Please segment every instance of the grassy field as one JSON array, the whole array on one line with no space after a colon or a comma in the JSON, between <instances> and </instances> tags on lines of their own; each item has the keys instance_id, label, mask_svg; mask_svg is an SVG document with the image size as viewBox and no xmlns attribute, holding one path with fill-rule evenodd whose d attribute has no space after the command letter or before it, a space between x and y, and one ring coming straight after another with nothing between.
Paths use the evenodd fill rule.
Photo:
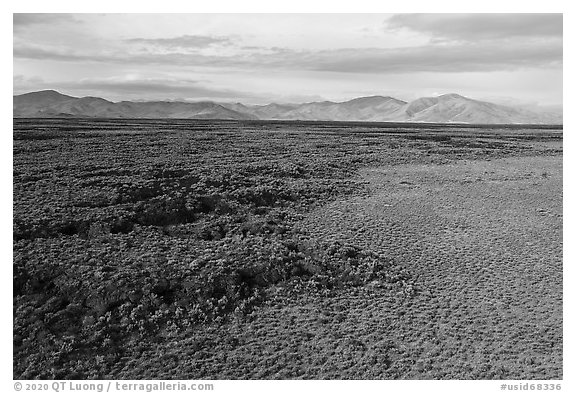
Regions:
<instances>
[{"instance_id":1,"label":"grassy field","mask_svg":"<svg viewBox=\"0 0 576 393\"><path fill-rule=\"evenodd\" d=\"M14 378L215 379L241 378L512 379L562 379L562 131L554 129L349 124L339 123L271 122L52 120L14 120Z\"/></svg>"}]
</instances>

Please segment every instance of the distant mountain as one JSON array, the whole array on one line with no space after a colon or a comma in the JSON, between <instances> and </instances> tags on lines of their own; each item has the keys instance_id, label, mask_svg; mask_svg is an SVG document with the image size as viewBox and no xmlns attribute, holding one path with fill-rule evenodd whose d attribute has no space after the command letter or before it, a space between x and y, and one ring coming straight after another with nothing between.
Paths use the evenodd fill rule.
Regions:
<instances>
[{"instance_id":1,"label":"distant mountain","mask_svg":"<svg viewBox=\"0 0 576 393\"><path fill-rule=\"evenodd\" d=\"M322 120L326 121L411 122L489 124L562 124L562 114L557 112L532 111L516 107L510 107L472 99L456 94L448 94L435 97L424 97L408 102L389 97L378 96L362 97L343 102L333 102L329 101L294 104L245 105L241 103L189 102L136 102L124 101L116 103L95 97L78 98L64 95L52 90L48 90L13 96L13 117L93 117L122 118L173 118L246 120L251 119L274 120Z\"/></svg>"},{"instance_id":2,"label":"distant mountain","mask_svg":"<svg viewBox=\"0 0 576 393\"><path fill-rule=\"evenodd\" d=\"M197 102L193 103L181 102L134 102L126 101L115 103L96 97L88 97L78 98L64 95L52 90L48 90L20 95L13 97L13 116L18 118L27 117L93 117L116 118L179 118L202 119L225 119L238 120L255 119L257 118L247 113L240 113L213 102Z\"/></svg>"},{"instance_id":3,"label":"distant mountain","mask_svg":"<svg viewBox=\"0 0 576 393\"><path fill-rule=\"evenodd\" d=\"M47 90L43 91L28 93L16 96L13 97L13 117L36 117L35 115L40 113L51 106L61 104L76 98L61 94L53 90Z\"/></svg>"},{"instance_id":4,"label":"distant mountain","mask_svg":"<svg viewBox=\"0 0 576 393\"><path fill-rule=\"evenodd\" d=\"M411 102L394 114L391 120L417 122L446 123L450 122L459 123L484 124L525 124L562 123L562 118L556 114L537 113L522 109L509 107L471 99L455 94L447 94L442 96L420 98Z\"/></svg>"},{"instance_id":5,"label":"distant mountain","mask_svg":"<svg viewBox=\"0 0 576 393\"><path fill-rule=\"evenodd\" d=\"M337 121L386 121L389 115L407 103L390 97L373 96L357 98L346 102L337 103L328 101L299 104L278 104L274 103L266 105L222 104L222 105L240 112L253 115L260 119L281 120L314 120Z\"/></svg>"}]
</instances>

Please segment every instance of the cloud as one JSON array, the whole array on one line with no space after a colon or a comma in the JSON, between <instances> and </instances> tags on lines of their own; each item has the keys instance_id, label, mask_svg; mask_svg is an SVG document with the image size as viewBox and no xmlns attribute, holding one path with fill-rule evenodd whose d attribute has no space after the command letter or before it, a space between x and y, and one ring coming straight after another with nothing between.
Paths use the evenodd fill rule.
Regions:
<instances>
[{"instance_id":1,"label":"cloud","mask_svg":"<svg viewBox=\"0 0 576 393\"><path fill-rule=\"evenodd\" d=\"M23 44L14 42L13 54L14 58L38 60L64 61L69 62L86 61L91 59L94 60L92 55L83 55L69 49L65 48L50 46L43 46L35 44Z\"/></svg>"},{"instance_id":2,"label":"cloud","mask_svg":"<svg viewBox=\"0 0 576 393\"><path fill-rule=\"evenodd\" d=\"M138 99L162 99L180 97L194 99L228 99L253 98L252 94L240 91L212 86L208 83L187 79L165 78L149 78L131 75L105 78L89 78L72 81L46 82L38 78L26 78L18 74L14 79L14 94L32 90L53 89L65 91L69 94L78 96L91 95L101 96L112 99L119 97L127 97Z\"/></svg>"},{"instance_id":3,"label":"cloud","mask_svg":"<svg viewBox=\"0 0 576 393\"><path fill-rule=\"evenodd\" d=\"M28 91L33 90L37 90L43 86L44 82L42 78L36 76L32 77L27 77L23 75L18 74L13 76L13 87L14 93Z\"/></svg>"},{"instance_id":4,"label":"cloud","mask_svg":"<svg viewBox=\"0 0 576 393\"><path fill-rule=\"evenodd\" d=\"M61 14L22 13L14 13L13 16L13 25L14 29L22 28L33 25L44 24L52 24L67 23L71 22L75 23L79 23L81 22L69 14Z\"/></svg>"},{"instance_id":5,"label":"cloud","mask_svg":"<svg viewBox=\"0 0 576 393\"><path fill-rule=\"evenodd\" d=\"M397 14L389 18L385 26L389 29L407 29L432 36L435 39L466 41L505 39L525 37L533 37L562 38L563 32L563 21L562 14Z\"/></svg>"},{"instance_id":6,"label":"cloud","mask_svg":"<svg viewBox=\"0 0 576 393\"><path fill-rule=\"evenodd\" d=\"M75 51L70 48L18 42L14 47L14 57L21 59L49 60L67 62L83 62L138 65L192 67L205 67L215 69L231 68L237 70L251 70L260 69L302 71L328 71L346 73L372 73L376 74L422 72L462 72L497 71L532 68L562 67L563 51L561 38L547 40L518 40L434 43L421 46L397 48L360 48L323 50L319 51L256 47L240 48L238 54L228 55L216 51L211 54L194 53L178 51L170 52L146 52L130 51L130 48L83 51Z\"/></svg>"},{"instance_id":7,"label":"cloud","mask_svg":"<svg viewBox=\"0 0 576 393\"><path fill-rule=\"evenodd\" d=\"M86 79L75 82L70 82L63 84L68 87L72 87L110 92L125 95L148 95L157 96L161 94L181 95L187 97L208 97L217 98L240 97L249 97L250 95L246 93L228 89L224 89L207 86L196 81L183 79L152 79L144 78L140 79L124 80L116 78L110 78L106 79Z\"/></svg>"},{"instance_id":8,"label":"cloud","mask_svg":"<svg viewBox=\"0 0 576 393\"><path fill-rule=\"evenodd\" d=\"M156 38L152 39L146 38L134 38L125 40L125 42L132 44L139 44L146 45L168 49L187 48L204 48L216 45L232 45L232 40L227 37L221 37L197 35L184 35L179 37L167 38Z\"/></svg>"},{"instance_id":9,"label":"cloud","mask_svg":"<svg viewBox=\"0 0 576 393\"><path fill-rule=\"evenodd\" d=\"M503 45L478 43L478 44L432 45L392 49L377 49L369 50L355 49L339 50L319 53L307 59L308 66L317 70L343 72L370 73L442 72L462 72L499 71L530 68L562 67L562 42L548 43Z\"/></svg>"}]
</instances>

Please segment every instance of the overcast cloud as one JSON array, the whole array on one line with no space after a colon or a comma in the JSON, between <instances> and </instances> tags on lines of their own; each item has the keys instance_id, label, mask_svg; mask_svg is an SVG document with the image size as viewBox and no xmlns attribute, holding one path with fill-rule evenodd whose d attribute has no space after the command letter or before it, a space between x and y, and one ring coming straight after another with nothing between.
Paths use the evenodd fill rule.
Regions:
<instances>
[{"instance_id":1,"label":"overcast cloud","mask_svg":"<svg viewBox=\"0 0 576 393\"><path fill-rule=\"evenodd\" d=\"M108 99L133 99L139 95L148 99L211 99L252 102L264 102L279 97L313 96L336 100L352 98L359 95L382 94L392 91L404 97L423 95L431 89L444 90L438 83L465 73L473 80L464 85L444 84L458 93L473 97L486 93L486 85L493 86L490 96L512 97L547 104L562 104L562 16L557 14L468 14L330 15L160 15L14 14L14 76L14 94L36 89L30 81L40 81L38 88L51 88L75 95L94 93ZM545 74L549 89L536 88L544 81L534 81ZM515 84L501 79L503 74L515 76ZM414 82L404 87L397 81L407 79ZM534 86L534 90L526 98L526 86Z\"/></svg>"},{"instance_id":2,"label":"overcast cloud","mask_svg":"<svg viewBox=\"0 0 576 393\"><path fill-rule=\"evenodd\" d=\"M399 14L391 17L386 24L387 29L399 29L403 28L428 35L434 38L469 41L488 40L504 40L517 37L528 38L555 38L562 39L563 29L562 16L558 14Z\"/></svg>"},{"instance_id":3,"label":"overcast cloud","mask_svg":"<svg viewBox=\"0 0 576 393\"><path fill-rule=\"evenodd\" d=\"M154 47L169 49L192 48L203 48L218 45L229 45L233 43L229 37L216 37L197 35L186 35L182 36L169 38L132 38L125 41L129 43L148 45Z\"/></svg>"},{"instance_id":4,"label":"overcast cloud","mask_svg":"<svg viewBox=\"0 0 576 393\"><path fill-rule=\"evenodd\" d=\"M15 29L26 26L41 24L45 24L64 23L71 22L75 23L79 22L70 14L38 14L30 13L24 14L13 14L13 24Z\"/></svg>"}]
</instances>

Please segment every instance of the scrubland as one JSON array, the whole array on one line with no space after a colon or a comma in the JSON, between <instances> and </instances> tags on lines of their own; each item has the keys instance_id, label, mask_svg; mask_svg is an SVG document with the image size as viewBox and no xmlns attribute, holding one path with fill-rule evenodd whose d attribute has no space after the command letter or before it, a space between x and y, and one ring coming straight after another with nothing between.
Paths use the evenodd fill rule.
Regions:
<instances>
[{"instance_id":1,"label":"scrubland","mask_svg":"<svg viewBox=\"0 0 576 393\"><path fill-rule=\"evenodd\" d=\"M14 378L31 379L111 378L214 379L242 378L511 379L553 379L562 378L562 131L557 129L459 127L282 122L46 120L14 120Z\"/></svg>"}]
</instances>

